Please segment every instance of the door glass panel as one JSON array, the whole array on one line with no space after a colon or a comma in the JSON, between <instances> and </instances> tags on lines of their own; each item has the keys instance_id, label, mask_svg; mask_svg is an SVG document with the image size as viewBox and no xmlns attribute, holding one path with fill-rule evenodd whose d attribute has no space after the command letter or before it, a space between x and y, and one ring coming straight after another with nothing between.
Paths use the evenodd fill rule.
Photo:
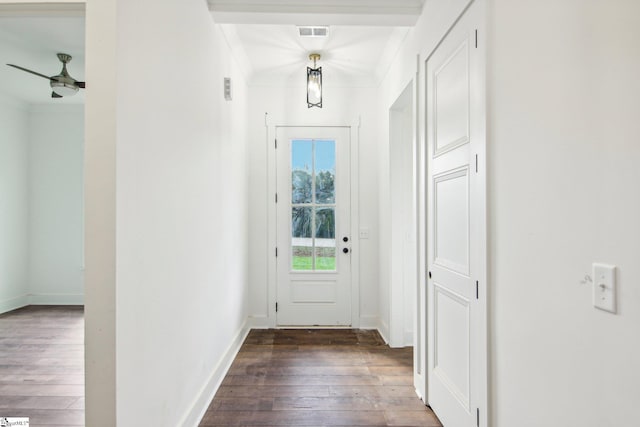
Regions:
<instances>
[{"instance_id":1,"label":"door glass panel","mask_svg":"<svg viewBox=\"0 0 640 427\"><path fill-rule=\"evenodd\" d=\"M335 230L335 209L331 207L316 208L315 227L315 270L336 270L336 253Z\"/></svg>"},{"instance_id":2,"label":"door glass panel","mask_svg":"<svg viewBox=\"0 0 640 427\"><path fill-rule=\"evenodd\" d=\"M291 199L293 204L312 203L312 176L313 172L311 168L313 164L313 141L309 140L294 140L291 147L292 157L291 155L292 167L292 197Z\"/></svg>"},{"instance_id":3,"label":"door glass panel","mask_svg":"<svg viewBox=\"0 0 640 427\"><path fill-rule=\"evenodd\" d=\"M315 142L315 154L314 158L315 162L314 168L315 176L316 203L323 204L330 204L335 203L335 184L334 186L336 164L335 149L335 141L324 141L320 140Z\"/></svg>"},{"instance_id":4,"label":"door glass panel","mask_svg":"<svg viewBox=\"0 0 640 427\"><path fill-rule=\"evenodd\" d=\"M315 247L315 264L316 270L329 271L336 271L336 247Z\"/></svg>"},{"instance_id":5,"label":"door glass panel","mask_svg":"<svg viewBox=\"0 0 640 427\"><path fill-rule=\"evenodd\" d=\"M313 270L313 240L312 236L313 226L312 208L308 207L292 207L292 266L293 270Z\"/></svg>"},{"instance_id":6,"label":"door glass panel","mask_svg":"<svg viewBox=\"0 0 640 427\"><path fill-rule=\"evenodd\" d=\"M336 167L336 145L335 140L291 140L291 183L292 193L291 202L292 222L291 265L293 271L336 271L336 243L335 239L336 229L335 181Z\"/></svg>"},{"instance_id":7,"label":"door glass panel","mask_svg":"<svg viewBox=\"0 0 640 427\"><path fill-rule=\"evenodd\" d=\"M335 208L326 208L317 208L316 213L316 230L315 237L319 240L335 240ZM335 242L333 244L335 247Z\"/></svg>"}]
</instances>

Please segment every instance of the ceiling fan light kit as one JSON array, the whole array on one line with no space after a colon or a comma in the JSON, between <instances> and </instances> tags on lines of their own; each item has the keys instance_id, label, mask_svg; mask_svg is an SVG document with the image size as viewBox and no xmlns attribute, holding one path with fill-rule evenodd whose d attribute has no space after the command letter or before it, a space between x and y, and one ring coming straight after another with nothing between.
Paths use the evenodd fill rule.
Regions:
<instances>
[{"instance_id":1,"label":"ceiling fan light kit","mask_svg":"<svg viewBox=\"0 0 640 427\"><path fill-rule=\"evenodd\" d=\"M79 88L75 85L62 81L56 81L52 80L50 83L53 92L62 97L75 95Z\"/></svg>"},{"instance_id":2,"label":"ceiling fan light kit","mask_svg":"<svg viewBox=\"0 0 640 427\"><path fill-rule=\"evenodd\" d=\"M58 53L57 56L63 65L61 72L57 75L50 77L40 73L12 64L6 64L9 66L49 80L52 91L51 98L60 98L75 95L80 88L85 88L85 82L78 81L71 77L67 71L66 64L70 62L73 56L62 53Z\"/></svg>"},{"instance_id":3,"label":"ceiling fan light kit","mask_svg":"<svg viewBox=\"0 0 640 427\"><path fill-rule=\"evenodd\" d=\"M307 100L308 108L317 107L322 109L322 67L317 67L317 61L322 57L317 53L311 53L308 58L314 62L313 68L307 66Z\"/></svg>"}]
</instances>

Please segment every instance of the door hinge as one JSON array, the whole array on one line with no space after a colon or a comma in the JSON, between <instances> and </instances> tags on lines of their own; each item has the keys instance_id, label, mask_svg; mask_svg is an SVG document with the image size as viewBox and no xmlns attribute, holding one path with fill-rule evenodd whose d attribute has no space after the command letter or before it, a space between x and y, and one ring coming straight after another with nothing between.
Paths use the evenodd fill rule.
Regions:
<instances>
[{"instance_id":1,"label":"door hinge","mask_svg":"<svg viewBox=\"0 0 640 427\"><path fill-rule=\"evenodd\" d=\"M478 31L476 28L475 33L475 48L478 48Z\"/></svg>"},{"instance_id":2,"label":"door hinge","mask_svg":"<svg viewBox=\"0 0 640 427\"><path fill-rule=\"evenodd\" d=\"M476 299L479 299L479 283L480 282L476 281Z\"/></svg>"},{"instance_id":3,"label":"door hinge","mask_svg":"<svg viewBox=\"0 0 640 427\"><path fill-rule=\"evenodd\" d=\"M475 158L475 172L478 173L478 156L476 153Z\"/></svg>"},{"instance_id":4,"label":"door hinge","mask_svg":"<svg viewBox=\"0 0 640 427\"><path fill-rule=\"evenodd\" d=\"M275 149L277 149L277 139L274 140Z\"/></svg>"},{"instance_id":5,"label":"door hinge","mask_svg":"<svg viewBox=\"0 0 640 427\"><path fill-rule=\"evenodd\" d=\"M477 408L477 427L479 427L480 423L480 417L479 408Z\"/></svg>"},{"instance_id":6,"label":"door hinge","mask_svg":"<svg viewBox=\"0 0 640 427\"><path fill-rule=\"evenodd\" d=\"M277 258L278 254L278 249L276 246L275 251L275 255Z\"/></svg>"},{"instance_id":7,"label":"door hinge","mask_svg":"<svg viewBox=\"0 0 640 427\"><path fill-rule=\"evenodd\" d=\"M275 311L278 312L278 302L276 302L275 305Z\"/></svg>"},{"instance_id":8,"label":"door hinge","mask_svg":"<svg viewBox=\"0 0 640 427\"><path fill-rule=\"evenodd\" d=\"M278 203L278 195L276 192L275 197L275 203Z\"/></svg>"}]
</instances>

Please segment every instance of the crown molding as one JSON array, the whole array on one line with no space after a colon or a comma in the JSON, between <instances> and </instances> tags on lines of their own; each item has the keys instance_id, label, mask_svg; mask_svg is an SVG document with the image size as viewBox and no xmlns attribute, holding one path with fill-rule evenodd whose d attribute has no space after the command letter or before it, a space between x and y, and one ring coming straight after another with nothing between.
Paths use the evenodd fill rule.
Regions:
<instances>
[{"instance_id":1,"label":"crown molding","mask_svg":"<svg viewBox=\"0 0 640 427\"><path fill-rule=\"evenodd\" d=\"M46 17L57 16L68 17L85 16L86 2L82 1L74 0L40 1L38 2L32 1L16 0L8 1L0 0L0 17Z\"/></svg>"},{"instance_id":2,"label":"crown molding","mask_svg":"<svg viewBox=\"0 0 640 427\"><path fill-rule=\"evenodd\" d=\"M316 25L328 24L335 25L369 25L392 26L413 26L416 22L421 13L424 0L331 0L325 1L320 4L315 0L208 0L209 8L215 21L219 23L258 24L283 24Z\"/></svg>"}]
</instances>

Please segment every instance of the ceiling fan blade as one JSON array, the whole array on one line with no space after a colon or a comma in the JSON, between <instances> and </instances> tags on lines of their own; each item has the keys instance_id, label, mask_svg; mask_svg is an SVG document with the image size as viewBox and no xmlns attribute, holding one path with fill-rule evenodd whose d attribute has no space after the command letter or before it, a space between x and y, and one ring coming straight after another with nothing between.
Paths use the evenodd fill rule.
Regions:
<instances>
[{"instance_id":1,"label":"ceiling fan blade","mask_svg":"<svg viewBox=\"0 0 640 427\"><path fill-rule=\"evenodd\" d=\"M83 88L84 90L85 86L85 82L76 81L75 83L79 88Z\"/></svg>"},{"instance_id":2,"label":"ceiling fan blade","mask_svg":"<svg viewBox=\"0 0 640 427\"><path fill-rule=\"evenodd\" d=\"M42 77L48 80L52 80L51 79L50 77L45 75L28 69L12 64L5 64L7 65L26 72Z\"/></svg>"},{"instance_id":3,"label":"ceiling fan blade","mask_svg":"<svg viewBox=\"0 0 640 427\"><path fill-rule=\"evenodd\" d=\"M64 97L54 92L52 92L51 95L52 98L61 98Z\"/></svg>"}]
</instances>

